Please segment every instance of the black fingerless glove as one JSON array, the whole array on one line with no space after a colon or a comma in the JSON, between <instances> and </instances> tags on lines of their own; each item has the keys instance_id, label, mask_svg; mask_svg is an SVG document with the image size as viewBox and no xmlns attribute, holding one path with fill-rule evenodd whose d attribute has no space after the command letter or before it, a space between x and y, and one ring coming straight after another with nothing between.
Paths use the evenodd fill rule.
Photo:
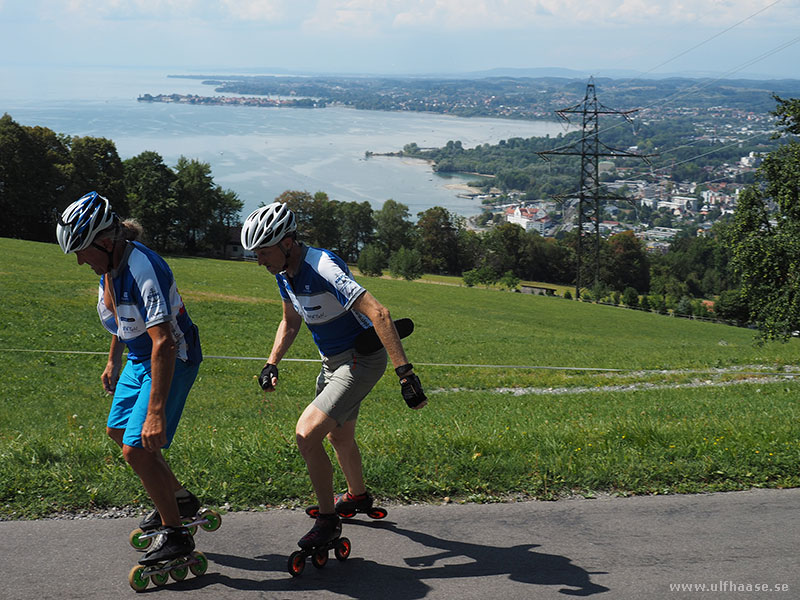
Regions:
<instances>
[{"instance_id":1,"label":"black fingerless glove","mask_svg":"<svg viewBox=\"0 0 800 600\"><path fill-rule=\"evenodd\" d=\"M427 399L417 375L411 372L413 368L412 364L407 364L395 369L396 373L400 378L401 393L407 405L411 408L413 408L426 401Z\"/></svg>"},{"instance_id":2,"label":"black fingerless glove","mask_svg":"<svg viewBox=\"0 0 800 600\"><path fill-rule=\"evenodd\" d=\"M268 363L262 370L258 379L258 381L262 389L266 391L273 390L274 388L272 381L273 377L278 380L278 366Z\"/></svg>"}]
</instances>

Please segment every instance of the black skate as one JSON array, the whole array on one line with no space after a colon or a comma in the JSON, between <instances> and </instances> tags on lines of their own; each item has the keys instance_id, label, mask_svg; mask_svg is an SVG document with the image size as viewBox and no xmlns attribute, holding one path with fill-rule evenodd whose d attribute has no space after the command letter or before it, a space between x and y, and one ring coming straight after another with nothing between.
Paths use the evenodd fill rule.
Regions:
<instances>
[{"instance_id":1,"label":"black skate","mask_svg":"<svg viewBox=\"0 0 800 600\"><path fill-rule=\"evenodd\" d=\"M387 510L381 507L373 507L373 498L368 492L360 497L354 497L348 492L346 492L335 497L335 510L338 515L343 518L352 518L355 514L360 513L366 514L373 519L384 519L388 514ZM307 507L305 513L316 519L319 513L319 508L317 504Z\"/></svg>"},{"instance_id":2,"label":"black skate","mask_svg":"<svg viewBox=\"0 0 800 600\"><path fill-rule=\"evenodd\" d=\"M181 497L176 499L178 505L179 513L182 518L187 518L194 517L200 509L200 501L190 492L188 497ZM162 526L161 518L158 509L153 509L150 513L143 517L139 524L139 528L144 532L148 532L158 529Z\"/></svg>"},{"instance_id":3,"label":"black skate","mask_svg":"<svg viewBox=\"0 0 800 600\"><path fill-rule=\"evenodd\" d=\"M335 556L338 560L343 561L349 557L351 550L351 544L349 539L341 536L341 522L338 516L334 515L318 516L316 522L312 529L297 543L302 549L291 553L288 562L288 571L293 576L299 576L305 568L305 559L310 556L313 565L317 568L323 568L328 560L328 551L333 549Z\"/></svg>"},{"instance_id":4,"label":"black skate","mask_svg":"<svg viewBox=\"0 0 800 600\"><path fill-rule=\"evenodd\" d=\"M200 509L200 502L191 492L188 498L177 498L178 506L183 525L188 528L191 535L196 535L198 525L207 532L216 531L221 525L221 516L218 512L208 509ZM161 525L161 518L158 510L154 509L140 521L139 528L133 530L129 536L129 543L135 550L147 550Z\"/></svg>"},{"instance_id":5,"label":"black skate","mask_svg":"<svg viewBox=\"0 0 800 600\"><path fill-rule=\"evenodd\" d=\"M152 548L139 560L139 564L145 566L150 566L168 561L189 555L194 550L195 546L193 538L186 527L163 527L156 531L155 542Z\"/></svg>"},{"instance_id":6,"label":"black skate","mask_svg":"<svg viewBox=\"0 0 800 600\"><path fill-rule=\"evenodd\" d=\"M198 551L193 551L190 555L172 560L159 565L147 566L138 565L133 567L129 574L128 582L131 588L137 592L145 591L151 579L156 586L162 586L166 584L170 577L176 581L183 581L190 571L196 576L202 575L207 571L208 561L204 554Z\"/></svg>"}]
</instances>

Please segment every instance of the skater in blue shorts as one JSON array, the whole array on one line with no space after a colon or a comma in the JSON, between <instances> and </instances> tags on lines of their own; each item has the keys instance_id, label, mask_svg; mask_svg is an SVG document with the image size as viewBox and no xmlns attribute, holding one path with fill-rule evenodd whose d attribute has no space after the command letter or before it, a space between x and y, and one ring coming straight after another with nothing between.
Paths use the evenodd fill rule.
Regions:
<instances>
[{"instance_id":1,"label":"skater in blue shorts","mask_svg":"<svg viewBox=\"0 0 800 600\"><path fill-rule=\"evenodd\" d=\"M322 359L322 368L317 379L315 399L302 413L296 426L296 440L307 467L318 502L318 514L314 527L298 542L302 549L315 548L339 537L342 525L337 513L345 514L370 509L373 503L364 483L361 456L354 436L360 403L383 375L387 362L387 353L400 380L402 394L410 408L421 409L428 403L419 380L407 358L398 331L387 309L354 280L346 264L337 256L328 250L309 247L296 240L296 215L282 203L272 203L253 212L245 221L241 236L243 248L256 252L258 263L275 276L283 302L283 315L277 329L271 353L259 379L260 387L269 392L274 391L278 381L278 364L295 339L303 322L309 327ZM348 491L334 499L332 465L322 444L326 438L332 445L348 486ZM370 333L378 344L361 343Z\"/></svg>"},{"instance_id":2,"label":"skater in blue shorts","mask_svg":"<svg viewBox=\"0 0 800 600\"><path fill-rule=\"evenodd\" d=\"M139 562L148 565L186 555L194 549L194 542L186 527L182 527L181 516L194 516L199 506L199 501L180 484L161 453L171 444L189 392L195 380L202 357L197 328L190 319L179 294L170 268L160 256L136 240L142 232L136 221L121 221L113 211L107 199L92 191L71 204L59 218L56 230L58 242L65 254L76 253L78 264L88 264L100 278L97 309L103 326L112 334L107 365L101 376L103 388L114 396L107 423L107 434L121 447L124 457L139 477L156 508L139 523L144 531L160 530L156 541ZM123 350L128 349L126 366L121 371Z\"/></svg>"}]
</instances>

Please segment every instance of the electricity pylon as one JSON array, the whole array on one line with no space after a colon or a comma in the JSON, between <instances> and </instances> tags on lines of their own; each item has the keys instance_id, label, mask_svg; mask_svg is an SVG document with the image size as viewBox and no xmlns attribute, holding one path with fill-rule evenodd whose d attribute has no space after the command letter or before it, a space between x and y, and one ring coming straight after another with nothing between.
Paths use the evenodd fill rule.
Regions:
<instances>
[{"instance_id":1,"label":"electricity pylon","mask_svg":"<svg viewBox=\"0 0 800 600\"><path fill-rule=\"evenodd\" d=\"M600 254L600 226L602 211L600 203L601 199L620 199L616 196L602 194L599 178L599 157L630 157L641 158L648 162L648 156L610 148L599 140L599 115L621 115L633 125L629 115L639 109L621 111L608 109L597 101L594 79L590 78L584 100L574 106L556 111L559 117L569 122L568 114L582 114L582 138L569 146L537 153L546 161L550 155L580 155L581 159L580 185L578 195L578 241L576 275L576 300L580 297L583 276L582 272L585 255L589 254L587 238L592 234L594 238L592 247L594 285L599 282Z\"/></svg>"}]
</instances>

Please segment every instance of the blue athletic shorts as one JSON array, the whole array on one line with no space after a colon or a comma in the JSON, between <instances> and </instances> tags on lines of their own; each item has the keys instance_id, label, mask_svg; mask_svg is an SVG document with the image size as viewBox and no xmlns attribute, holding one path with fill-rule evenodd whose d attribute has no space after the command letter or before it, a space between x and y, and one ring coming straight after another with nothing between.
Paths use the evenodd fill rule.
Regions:
<instances>
[{"instance_id":1,"label":"blue athletic shorts","mask_svg":"<svg viewBox=\"0 0 800 600\"><path fill-rule=\"evenodd\" d=\"M124 429L123 443L129 446L142 448L141 433L146 418L150 398L151 380L151 369L150 360L138 362L128 360L118 380L108 419L107 426L113 429ZM190 364L176 359L174 375L166 404L167 441L163 448L169 447L175 434L187 397L198 373L199 364Z\"/></svg>"}]
</instances>

